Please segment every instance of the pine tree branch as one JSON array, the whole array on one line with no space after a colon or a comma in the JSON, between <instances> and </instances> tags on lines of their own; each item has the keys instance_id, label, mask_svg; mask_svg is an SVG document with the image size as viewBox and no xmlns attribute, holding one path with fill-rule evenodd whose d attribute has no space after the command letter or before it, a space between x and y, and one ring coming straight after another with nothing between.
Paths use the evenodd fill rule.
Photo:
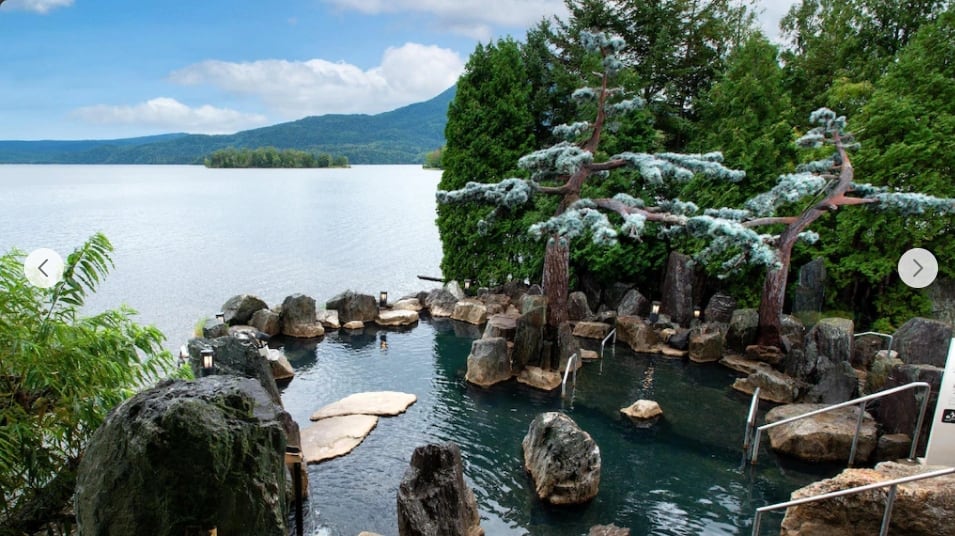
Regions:
<instances>
[{"instance_id":1,"label":"pine tree branch","mask_svg":"<svg viewBox=\"0 0 955 536\"><path fill-rule=\"evenodd\" d=\"M781 224L790 225L798 221L798 217L792 216L787 217L769 217L753 219L742 223L743 227L750 228L765 225Z\"/></svg>"},{"instance_id":2,"label":"pine tree branch","mask_svg":"<svg viewBox=\"0 0 955 536\"><path fill-rule=\"evenodd\" d=\"M685 225L687 220L687 216L678 215L662 211L658 207L641 208L628 205L616 199L606 198L599 198L590 200L598 207L616 213L623 217L633 214L638 214L642 215L649 221L668 224L679 225Z\"/></svg>"}]
</instances>

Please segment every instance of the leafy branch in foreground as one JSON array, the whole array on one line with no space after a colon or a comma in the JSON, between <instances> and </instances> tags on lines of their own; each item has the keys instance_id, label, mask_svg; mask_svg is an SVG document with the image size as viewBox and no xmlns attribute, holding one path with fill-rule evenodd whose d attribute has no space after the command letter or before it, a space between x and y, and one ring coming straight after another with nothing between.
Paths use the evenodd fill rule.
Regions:
<instances>
[{"instance_id":1,"label":"leafy branch in foreground","mask_svg":"<svg viewBox=\"0 0 955 536\"><path fill-rule=\"evenodd\" d=\"M39 530L47 521L54 519L72 497L76 466L88 439L114 406L131 395L138 389L174 372L174 358L162 348L163 336L156 328L140 326L133 321L134 311L125 307L89 316L80 316L84 303L112 267L112 246L105 236L97 233L68 256L62 281L50 289L41 289L28 283L22 271L24 253L14 250L0 257L0 491L0 525L17 534Z\"/></svg>"}]
</instances>

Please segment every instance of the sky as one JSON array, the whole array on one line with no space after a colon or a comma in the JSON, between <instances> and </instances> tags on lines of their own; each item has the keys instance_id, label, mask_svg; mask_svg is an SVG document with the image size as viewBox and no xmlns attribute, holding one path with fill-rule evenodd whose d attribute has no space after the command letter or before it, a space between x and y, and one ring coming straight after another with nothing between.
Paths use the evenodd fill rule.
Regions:
<instances>
[{"instance_id":1,"label":"sky","mask_svg":"<svg viewBox=\"0 0 955 536\"><path fill-rule=\"evenodd\" d=\"M565 14L563 0L285 0L278 2L235 0L0 0L0 140L65 139L106 139L174 132L228 133L326 113L378 113L433 97L455 83L476 43L508 35L520 37L542 18ZM763 0L760 21L767 35L776 36L779 20L794 0Z\"/></svg>"}]
</instances>

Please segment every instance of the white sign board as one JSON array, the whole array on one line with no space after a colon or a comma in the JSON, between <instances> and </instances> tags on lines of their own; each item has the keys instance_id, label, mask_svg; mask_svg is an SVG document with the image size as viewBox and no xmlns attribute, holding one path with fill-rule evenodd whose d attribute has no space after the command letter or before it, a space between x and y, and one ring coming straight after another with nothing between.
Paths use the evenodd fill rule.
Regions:
<instances>
[{"instance_id":1,"label":"white sign board","mask_svg":"<svg viewBox=\"0 0 955 536\"><path fill-rule=\"evenodd\" d=\"M955 466L955 338L952 338L943 375L937 404L931 426L925 459L926 464L933 465Z\"/></svg>"}]
</instances>

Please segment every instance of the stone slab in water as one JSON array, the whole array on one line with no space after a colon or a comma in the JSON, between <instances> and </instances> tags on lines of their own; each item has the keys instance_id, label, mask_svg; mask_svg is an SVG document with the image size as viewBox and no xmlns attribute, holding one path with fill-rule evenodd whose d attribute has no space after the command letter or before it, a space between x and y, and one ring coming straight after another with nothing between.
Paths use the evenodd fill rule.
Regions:
<instances>
[{"instance_id":1,"label":"stone slab in water","mask_svg":"<svg viewBox=\"0 0 955 536\"><path fill-rule=\"evenodd\" d=\"M366 392L354 394L327 405L314 412L310 418L313 421L348 415L363 415L394 416L404 412L417 401L416 395L408 393L389 391L377 391L375 392Z\"/></svg>"},{"instance_id":2,"label":"stone slab in water","mask_svg":"<svg viewBox=\"0 0 955 536\"><path fill-rule=\"evenodd\" d=\"M560 387L562 382L562 376L556 371L549 371L533 366L528 366L520 372L516 378L518 382L541 390L550 391Z\"/></svg>"},{"instance_id":3,"label":"stone slab in water","mask_svg":"<svg viewBox=\"0 0 955 536\"><path fill-rule=\"evenodd\" d=\"M347 454L357 447L377 425L378 417L373 415L345 415L323 419L308 427L301 432L302 450L305 462L309 464L320 462Z\"/></svg>"}]
</instances>

